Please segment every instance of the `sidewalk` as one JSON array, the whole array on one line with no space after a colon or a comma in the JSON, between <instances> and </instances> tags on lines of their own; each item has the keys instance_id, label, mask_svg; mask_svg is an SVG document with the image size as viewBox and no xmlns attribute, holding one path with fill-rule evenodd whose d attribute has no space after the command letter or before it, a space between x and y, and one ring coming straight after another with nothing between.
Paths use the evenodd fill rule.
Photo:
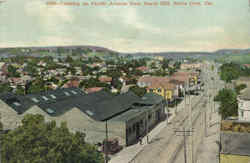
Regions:
<instances>
[{"instance_id":1,"label":"sidewalk","mask_svg":"<svg viewBox=\"0 0 250 163\"><path fill-rule=\"evenodd\" d=\"M128 163L132 162L133 158L140 153L147 144L147 138L145 135L142 140L142 145L139 143L126 147L121 151L112 157L109 163ZM150 131L148 135L149 137L149 142L153 140L155 137L157 135L166 127L167 123L167 122L165 119L164 121L160 122L157 126ZM168 119L168 123L172 122L172 119L176 116L175 113L175 107L171 108L169 108L169 112L171 115ZM177 113L182 110L185 106L185 102L184 100L178 105L177 109ZM190 98L195 98L193 97L192 97ZM166 112L166 107L165 110ZM188 101L187 102L188 104Z\"/></svg>"}]
</instances>

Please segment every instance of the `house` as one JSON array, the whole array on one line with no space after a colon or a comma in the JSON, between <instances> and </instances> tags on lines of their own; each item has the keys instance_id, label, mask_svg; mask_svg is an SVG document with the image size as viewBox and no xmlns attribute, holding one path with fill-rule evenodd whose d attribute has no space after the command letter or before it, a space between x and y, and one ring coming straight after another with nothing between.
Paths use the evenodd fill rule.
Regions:
<instances>
[{"instance_id":1,"label":"house","mask_svg":"<svg viewBox=\"0 0 250 163\"><path fill-rule=\"evenodd\" d=\"M97 79L101 82L110 84L112 80L112 77L105 76L101 76Z\"/></svg>"},{"instance_id":2,"label":"house","mask_svg":"<svg viewBox=\"0 0 250 163\"><path fill-rule=\"evenodd\" d=\"M164 59L164 57L162 56L155 56L154 59L161 61L165 60Z\"/></svg>"},{"instance_id":3,"label":"house","mask_svg":"<svg viewBox=\"0 0 250 163\"><path fill-rule=\"evenodd\" d=\"M220 163L246 163L250 162L250 133L242 132L243 133L237 132L221 132L220 136L221 142L220 161Z\"/></svg>"},{"instance_id":4,"label":"house","mask_svg":"<svg viewBox=\"0 0 250 163\"><path fill-rule=\"evenodd\" d=\"M148 76L143 76L138 80L137 85L140 87L146 87L148 93L149 92L153 92L157 94L162 96L171 101L174 99L174 96L178 96L178 86L174 83L169 82L172 80L168 77L164 77Z\"/></svg>"},{"instance_id":5,"label":"house","mask_svg":"<svg viewBox=\"0 0 250 163\"><path fill-rule=\"evenodd\" d=\"M145 66L139 66L141 67L137 67L136 70L138 70L144 73L145 73L149 72L149 68Z\"/></svg>"},{"instance_id":6,"label":"house","mask_svg":"<svg viewBox=\"0 0 250 163\"><path fill-rule=\"evenodd\" d=\"M250 77L244 77L243 76L239 77L237 80L233 80L233 85L235 86L239 85L244 84L248 87L250 88Z\"/></svg>"},{"instance_id":7,"label":"house","mask_svg":"<svg viewBox=\"0 0 250 163\"><path fill-rule=\"evenodd\" d=\"M7 64L4 62L0 62L0 71L2 71L2 68Z\"/></svg>"},{"instance_id":8,"label":"house","mask_svg":"<svg viewBox=\"0 0 250 163\"><path fill-rule=\"evenodd\" d=\"M1 66L0 71L2 71L3 74L6 75L8 74L8 64L7 64L3 62L1 62L0 68Z\"/></svg>"},{"instance_id":9,"label":"house","mask_svg":"<svg viewBox=\"0 0 250 163\"><path fill-rule=\"evenodd\" d=\"M75 87L75 88L79 87L80 81L76 79L77 80L70 80L63 85L63 88L68 88Z\"/></svg>"},{"instance_id":10,"label":"house","mask_svg":"<svg viewBox=\"0 0 250 163\"><path fill-rule=\"evenodd\" d=\"M47 66L47 63L42 61L41 61L36 65L40 66L45 67Z\"/></svg>"},{"instance_id":11,"label":"house","mask_svg":"<svg viewBox=\"0 0 250 163\"><path fill-rule=\"evenodd\" d=\"M161 97L153 94L147 95L143 98L140 98L133 93L129 92L115 96L107 92L103 91L87 94L77 88L65 88L34 94L30 94L22 96L10 93L0 94L0 105L1 119L3 124L4 130L17 128L21 123L21 121L26 114L40 114L44 116L46 121L56 120L58 126L62 122L67 122L68 127L71 132L75 132L78 131L86 133L86 141L95 144L100 143L105 139L106 133L105 127L107 124L108 130L108 135L110 139L117 138L121 145L130 145L149 130L155 126L164 116L163 108L164 108L163 98L158 98Z\"/></svg>"},{"instance_id":12,"label":"house","mask_svg":"<svg viewBox=\"0 0 250 163\"><path fill-rule=\"evenodd\" d=\"M166 99L170 101L173 101L175 97L177 97L179 95L177 87L178 86L174 84L169 82L154 82L154 83L146 88L147 90L147 92L152 92L157 94L160 95Z\"/></svg>"},{"instance_id":13,"label":"house","mask_svg":"<svg viewBox=\"0 0 250 163\"><path fill-rule=\"evenodd\" d=\"M244 90L244 92L238 96L238 119L242 121L249 121L250 123L250 88L246 88L248 89Z\"/></svg>"},{"instance_id":14,"label":"house","mask_svg":"<svg viewBox=\"0 0 250 163\"><path fill-rule=\"evenodd\" d=\"M91 87L93 88L88 88L84 91L87 93L91 93L98 92L104 89L102 88L104 87Z\"/></svg>"},{"instance_id":15,"label":"house","mask_svg":"<svg viewBox=\"0 0 250 163\"><path fill-rule=\"evenodd\" d=\"M190 84L192 83L193 84L198 84L199 73L194 72L182 71L177 71L179 72L174 72L176 73L172 74L171 78L173 79L175 78L179 78L179 80L185 81L184 80Z\"/></svg>"},{"instance_id":16,"label":"house","mask_svg":"<svg viewBox=\"0 0 250 163\"><path fill-rule=\"evenodd\" d=\"M244 64L245 67L250 68L250 64Z\"/></svg>"},{"instance_id":17,"label":"house","mask_svg":"<svg viewBox=\"0 0 250 163\"><path fill-rule=\"evenodd\" d=\"M170 78L166 77L151 76L147 75L148 76L143 76L138 79L137 84L139 87L147 87L151 85L156 82L161 82L159 81L164 82L169 82Z\"/></svg>"},{"instance_id":18,"label":"house","mask_svg":"<svg viewBox=\"0 0 250 163\"><path fill-rule=\"evenodd\" d=\"M180 69L184 70L191 69L200 69L202 65L201 63L182 63L180 67Z\"/></svg>"}]
</instances>

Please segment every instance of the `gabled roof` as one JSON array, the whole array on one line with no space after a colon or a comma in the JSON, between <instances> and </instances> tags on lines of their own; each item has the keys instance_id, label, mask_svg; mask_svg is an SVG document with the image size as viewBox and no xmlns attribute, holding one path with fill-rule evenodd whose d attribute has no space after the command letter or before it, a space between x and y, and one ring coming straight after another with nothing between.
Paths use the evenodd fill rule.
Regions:
<instances>
[{"instance_id":1,"label":"gabled roof","mask_svg":"<svg viewBox=\"0 0 250 163\"><path fill-rule=\"evenodd\" d=\"M103 90L103 87L91 87L93 88L89 88L84 91L87 93L92 93L97 92Z\"/></svg>"},{"instance_id":2,"label":"gabled roof","mask_svg":"<svg viewBox=\"0 0 250 163\"><path fill-rule=\"evenodd\" d=\"M59 89L52 91L44 92L35 94L31 94L23 96L18 96L10 93L2 94L0 95L0 99L6 103L12 108L19 114L22 114L31 107L35 105L42 109L42 110L46 112L51 116L58 116L63 114L71 109L75 107L83 112L93 119L101 121L109 119L117 115L130 109L134 103L141 99L133 93L129 92L115 96L110 93L103 91L88 94L84 94L80 89L76 88L65 88L63 89Z\"/></svg>"},{"instance_id":3,"label":"gabled roof","mask_svg":"<svg viewBox=\"0 0 250 163\"><path fill-rule=\"evenodd\" d=\"M245 88L247 89L243 90L243 93L238 96L240 99L245 100L250 100L250 88Z\"/></svg>"},{"instance_id":4,"label":"gabled roof","mask_svg":"<svg viewBox=\"0 0 250 163\"><path fill-rule=\"evenodd\" d=\"M83 96L85 94L80 89L74 88L63 88L65 89L50 90L50 91L33 94L31 94L23 96L17 95L10 93L5 93L0 95L0 99L2 100L14 109L18 114L22 114L23 113L32 106L36 105L38 106L46 112L52 115L62 111L63 110L65 110L65 107L68 108L67 106L71 103L70 100ZM66 103L64 104L61 103Z\"/></svg>"},{"instance_id":5,"label":"gabled roof","mask_svg":"<svg viewBox=\"0 0 250 163\"><path fill-rule=\"evenodd\" d=\"M129 92L122 94L116 96L109 100L106 100L96 104L95 107L92 108L92 110L95 115L95 119L100 120L104 120L109 119L115 116L116 115L131 109L132 105L141 99L133 93L129 91Z\"/></svg>"}]
</instances>

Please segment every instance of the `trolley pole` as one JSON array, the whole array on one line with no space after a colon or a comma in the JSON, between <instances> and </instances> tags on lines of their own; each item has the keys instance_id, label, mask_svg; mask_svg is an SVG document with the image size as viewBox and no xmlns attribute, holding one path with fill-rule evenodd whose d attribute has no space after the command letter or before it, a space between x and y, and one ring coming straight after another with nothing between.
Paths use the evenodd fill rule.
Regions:
<instances>
[{"instance_id":1,"label":"trolley pole","mask_svg":"<svg viewBox=\"0 0 250 163\"><path fill-rule=\"evenodd\" d=\"M106 131L106 135L105 148L105 163L108 163L108 132L107 119L106 121L106 126L105 124Z\"/></svg>"},{"instance_id":2,"label":"trolley pole","mask_svg":"<svg viewBox=\"0 0 250 163\"><path fill-rule=\"evenodd\" d=\"M148 128L148 119L149 121L148 116L148 110L146 116L147 116L146 119L147 119L146 124L146 128L147 138L146 136L147 140L147 145L149 143L149 139Z\"/></svg>"},{"instance_id":3,"label":"trolley pole","mask_svg":"<svg viewBox=\"0 0 250 163\"><path fill-rule=\"evenodd\" d=\"M184 163L187 163L187 152L186 143L187 145L186 140L187 136L191 136L193 134L191 133L195 131L191 130L193 129L187 130L186 129L184 126L183 130L175 130L175 133L183 133L180 135L175 135L178 136L183 136L183 140L184 146L183 145L184 151Z\"/></svg>"}]
</instances>

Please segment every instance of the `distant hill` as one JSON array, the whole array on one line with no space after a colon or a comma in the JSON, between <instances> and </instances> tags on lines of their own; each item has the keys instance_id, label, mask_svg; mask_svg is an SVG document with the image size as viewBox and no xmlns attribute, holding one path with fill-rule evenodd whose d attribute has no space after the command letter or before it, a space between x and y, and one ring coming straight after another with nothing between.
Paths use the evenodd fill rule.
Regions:
<instances>
[{"instance_id":1,"label":"distant hill","mask_svg":"<svg viewBox=\"0 0 250 163\"><path fill-rule=\"evenodd\" d=\"M6 57L19 55L32 56L48 56L60 57L58 56L64 57L70 54L85 55L91 55L94 53L97 55L105 56L109 56L118 54L118 52L111 50L107 48L96 46L89 46L85 45L87 46L56 46L36 47L25 47L5 48L0 48L0 57Z\"/></svg>"},{"instance_id":2,"label":"distant hill","mask_svg":"<svg viewBox=\"0 0 250 163\"><path fill-rule=\"evenodd\" d=\"M163 57L176 59L181 58L191 57L192 58L207 58L214 59L218 57L228 56L235 55L239 55L250 54L250 49L221 49L214 52L180 52L159 52L151 53L153 52L127 53L122 53L106 48L98 46L92 46L82 45L84 46L78 45L80 46L58 46L36 47L26 47L4 48L0 48L0 57L2 56L6 56L6 57L19 54L32 55L37 55L38 52L48 53L52 53L53 55L57 56L59 51L61 51L67 53L69 52L72 53L72 51L77 51L82 54L86 53L91 52L91 56L93 53L100 52L96 54L99 55L114 55L127 56L125 55L140 56L142 57L147 56L163 56Z\"/></svg>"},{"instance_id":3,"label":"distant hill","mask_svg":"<svg viewBox=\"0 0 250 163\"><path fill-rule=\"evenodd\" d=\"M220 57L235 55L241 55L250 54L250 49L223 49L213 52L180 52L165 52L147 53L124 53L120 55L128 55L145 56L163 56L163 57L176 59L180 58L184 58L188 57L193 58L199 58L214 59Z\"/></svg>"},{"instance_id":4,"label":"distant hill","mask_svg":"<svg viewBox=\"0 0 250 163\"><path fill-rule=\"evenodd\" d=\"M222 50L218 50L214 53L217 54L224 55L227 54L225 55L232 54L250 54L250 49L220 49Z\"/></svg>"}]
</instances>

